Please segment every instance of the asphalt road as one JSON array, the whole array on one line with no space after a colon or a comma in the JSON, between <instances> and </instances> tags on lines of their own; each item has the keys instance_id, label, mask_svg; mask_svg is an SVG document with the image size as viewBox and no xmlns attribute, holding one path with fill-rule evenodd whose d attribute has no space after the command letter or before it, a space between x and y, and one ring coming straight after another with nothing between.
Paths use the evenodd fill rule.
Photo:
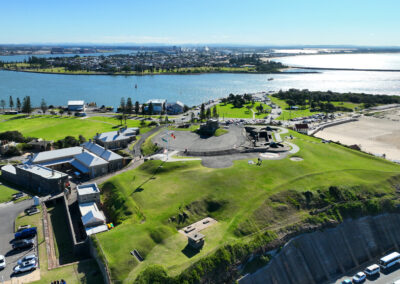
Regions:
<instances>
[{"instance_id":1,"label":"asphalt road","mask_svg":"<svg viewBox=\"0 0 400 284\"><path fill-rule=\"evenodd\" d=\"M13 254L12 251L12 246L10 242L14 239L14 225L16 217L23 211L27 208L33 205L33 199L29 199L15 204L11 203L1 203L0 206L0 254L5 255L6 259L6 268L0 271L0 281L2 280L6 281L10 279L13 269L16 265L16 261L32 251L27 250L19 252L21 253Z\"/></svg>"},{"instance_id":2,"label":"asphalt road","mask_svg":"<svg viewBox=\"0 0 400 284\"><path fill-rule=\"evenodd\" d=\"M368 279L362 283L384 284L391 284L395 282L396 280L400 280L400 265L398 265L392 269L388 271L382 272L379 275L379 277L372 279ZM355 269L350 272L346 273L346 275L342 276L331 283L333 283L340 284L343 280L348 279L352 279L352 278L356 273L360 271L364 271L366 267L371 266L369 265L376 263L376 265L379 261L379 258L374 261L363 265Z\"/></svg>"}]
</instances>

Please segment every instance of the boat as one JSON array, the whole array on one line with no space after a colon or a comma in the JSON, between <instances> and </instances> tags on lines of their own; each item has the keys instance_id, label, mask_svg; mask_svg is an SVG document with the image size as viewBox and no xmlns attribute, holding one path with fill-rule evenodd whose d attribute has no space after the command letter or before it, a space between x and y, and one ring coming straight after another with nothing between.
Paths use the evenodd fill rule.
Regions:
<instances>
[{"instance_id":1,"label":"boat","mask_svg":"<svg viewBox=\"0 0 400 284\"><path fill-rule=\"evenodd\" d=\"M274 79L272 78L268 78L268 81L272 81Z\"/></svg>"},{"instance_id":2,"label":"boat","mask_svg":"<svg viewBox=\"0 0 400 284\"><path fill-rule=\"evenodd\" d=\"M135 84L135 88L137 88L137 84Z\"/></svg>"}]
</instances>

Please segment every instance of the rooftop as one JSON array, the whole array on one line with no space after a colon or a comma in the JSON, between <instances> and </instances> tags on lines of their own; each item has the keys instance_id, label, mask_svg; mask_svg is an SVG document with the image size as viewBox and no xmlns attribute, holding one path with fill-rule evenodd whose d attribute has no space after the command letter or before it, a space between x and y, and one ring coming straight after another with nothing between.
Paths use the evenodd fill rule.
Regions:
<instances>
[{"instance_id":1,"label":"rooftop","mask_svg":"<svg viewBox=\"0 0 400 284\"><path fill-rule=\"evenodd\" d=\"M50 151L46 151L35 154L31 160L29 160L33 163L40 163L51 160L61 159L65 158L72 157L81 153L82 153L83 148L78 146L77 147L73 147L55 150Z\"/></svg>"},{"instance_id":2,"label":"rooftop","mask_svg":"<svg viewBox=\"0 0 400 284\"><path fill-rule=\"evenodd\" d=\"M108 164L108 162L101 158L87 151L85 151L75 156L75 160L79 161L79 162L88 167L100 165Z\"/></svg>"},{"instance_id":3,"label":"rooftop","mask_svg":"<svg viewBox=\"0 0 400 284\"><path fill-rule=\"evenodd\" d=\"M12 174L16 174L16 170L14 166L12 165L6 165L2 167L1 170L1 171L10 173Z\"/></svg>"},{"instance_id":4,"label":"rooftop","mask_svg":"<svg viewBox=\"0 0 400 284\"><path fill-rule=\"evenodd\" d=\"M68 105L84 105L84 101L82 100L70 100L69 102L68 100Z\"/></svg>"},{"instance_id":5,"label":"rooftop","mask_svg":"<svg viewBox=\"0 0 400 284\"><path fill-rule=\"evenodd\" d=\"M193 232L187 234L188 238L194 241L199 241L205 238L205 235L202 234L197 231L193 231Z\"/></svg>"},{"instance_id":6,"label":"rooftop","mask_svg":"<svg viewBox=\"0 0 400 284\"><path fill-rule=\"evenodd\" d=\"M123 159L123 157L117 154L110 150L106 149L103 147L95 143L91 142L85 142L85 143L81 145L87 150L95 154L103 159L107 161L111 161L116 160Z\"/></svg>"},{"instance_id":7,"label":"rooftop","mask_svg":"<svg viewBox=\"0 0 400 284\"><path fill-rule=\"evenodd\" d=\"M39 165L33 165L21 164L23 165L18 165L17 167L25 171L31 172L33 174L38 175L44 178L49 179L56 179L67 176L68 175L61 172Z\"/></svg>"},{"instance_id":8,"label":"rooftop","mask_svg":"<svg viewBox=\"0 0 400 284\"><path fill-rule=\"evenodd\" d=\"M129 135L130 136L135 135L138 129L139 128L128 128L117 131L116 131L101 133L96 136L96 139L98 139L104 142L108 142L122 140L130 139Z\"/></svg>"},{"instance_id":9,"label":"rooftop","mask_svg":"<svg viewBox=\"0 0 400 284\"><path fill-rule=\"evenodd\" d=\"M84 195L89 194L98 193L100 192L99 188L98 188L96 183L91 183L93 184L82 185L78 185L77 187L77 191L78 195Z\"/></svg>"},{"instance_id":10,"label":"rooftop","mask_svg":"<svg viewBox=\"0 0 400 284\"><path fill-rule=\"evenodd\" d=\"M152 99L150 100L149 101L148 99L147 104L151 103L154 104L163 104L167 102L167 100L163 99Z\"/></svg>"}]
</instances>

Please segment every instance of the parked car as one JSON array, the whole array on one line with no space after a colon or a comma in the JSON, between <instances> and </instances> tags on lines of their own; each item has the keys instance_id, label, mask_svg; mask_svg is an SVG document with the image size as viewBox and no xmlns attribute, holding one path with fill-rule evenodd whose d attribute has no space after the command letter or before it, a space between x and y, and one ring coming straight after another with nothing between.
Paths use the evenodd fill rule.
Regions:
<instances>
[{"instance_id":1,"label":"parked car","mask_svg":"<svg viewBox=\"0 0 400 284\"><path fill-rule=\"evenodd\" d=\"M19 232L16 232L14 236L16 240L17 239L23 239L33 237L37 234L37 229L36 227L32 227L32 228L25 229Z\"/></svg>"},{"instance_id":2,"label":"parked car","mask_svg":"<svg viewBox=\"0 0 400 284\"><path fill-rule=\"evenodd\" d=\"M376 264L374 264L368 267L364 270L364 273L369 276L374 276L380 273L380 267Z\"/></svg>"},{"instance_id":3,"label":"parked car","mask_svg":"<svg viewBox=\"0 0 400 284\"><path fill-rule=\"evenodd\" d=\"M20 265L21 265L26 262L29 261L35 260L37 263L37 259L38 260L36 255L34 254L29 254L31 255L27 255L22 258L18 260L17 264Z\"/></svg>"},{"instance_id":4,"label":"parked car","mask_svg":"<svg viewBox=\"0 0 400 284\"><path fill-rule=\"evenodd\" d=\"M363 272L358 272L357 274L353 276L353 282L356 283L360 283L364 281L365 281L366 277L366 274Z\"/></svg>"},{"instance_id":5,"label":"parked car","mask_svg":"<svg viewBox=\"0 0 400 284\"><path fill-rule=\"evenodd\" d=\"M20 250L28 248L31 248L34 244L34 240L32 239L21 239L23 240L18 240L14 242L13 241L12 248L15 250Z\"/></svg>"},{"instance_id":6,"label":"parked car","mask_svg":"<svg viewBox=\"0 0 400 284\"><path fill-rule=\"evenodd\" d=\"M23 197L25 195L21 192L14 194L14 200L17 200Z\"/></svg>"},{"instance_id":7,"label":"parked car","mask_svg":"<svg viewBox=\"0 0 400 284\"><path fill-rule=\"evenodd\" d=\"M37 206L33 205L32 206L24 210L24 211L27 215L29 211L36 209L36 207Z\"/></svg>"},{"instance_id":8,"label":"parked car","mask_svg":"<svg viewBox=\"0 0 400 284\"><path fill-rule=\"evenodd\" d=\"M37 267L37 261L35 260L32 260L24 262L20 265L18 265L14 267L14 273L16 274L30 271L34 271Z\"/></svg>"},{"instance_id":9,"label":"parked car","mask_svg":"<svg viewBox=\"0 0 400 284\"><path fill-rule=\"evenodd\" d=\"M30 226L32 225L21 225L23 226L19 226L17 230L17 232L19 232L32 227Z\"/></svg>"},{"instance_id":10,"label":"parked car","mask_svg":"<svg viewBox=\"0 0 400 284\"><path fill-rule=\"evenodd\" d=\"M0 270L4 269L6 266L6 261L4 256L2 255L0 255Z\"/></svg>"},{"instance_id":11,"label":"parked car","mask_svg":"<svg viewBox=\"0 0 400 284\"><path fill-rule=\"evenodd\" d=\"M341 284L352 284L352 281L350 279L346 279L342 281Z\"/></svg>"},{"instance_id":12,"label":"parked car","mask_svg":"<svg viewBox=\"0 0 400 284\"><path fill-rule=\"evenodd\" d=\"M37 208L33 208L35 209L32 209L26 214L30 216L36 214L40 213L40 210Z\"/></svg>"}]
</instances>

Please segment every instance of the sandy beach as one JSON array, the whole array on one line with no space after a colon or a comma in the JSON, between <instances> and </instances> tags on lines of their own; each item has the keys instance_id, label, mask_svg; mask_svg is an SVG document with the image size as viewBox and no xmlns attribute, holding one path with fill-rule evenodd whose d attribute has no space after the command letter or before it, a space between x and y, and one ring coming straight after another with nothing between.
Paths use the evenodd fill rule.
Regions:
<instances>
[{"instance_id":1,"label":"sandy beach","mask_svg":"<svg viewBox=\"0 0 400 284\"><path fill-rule=\"evenodd\" d=\"M364 116L360 117L359 121L344 124L327 128L315 134L315 136L321 138L333 141L338 141L343 144L348 145L358 145L362 151L368 152L377 155L381 155L385 154L387 159L400 161L400 108L388 111L376 113L372 116Z\"/></svg>"}]
</instances>

